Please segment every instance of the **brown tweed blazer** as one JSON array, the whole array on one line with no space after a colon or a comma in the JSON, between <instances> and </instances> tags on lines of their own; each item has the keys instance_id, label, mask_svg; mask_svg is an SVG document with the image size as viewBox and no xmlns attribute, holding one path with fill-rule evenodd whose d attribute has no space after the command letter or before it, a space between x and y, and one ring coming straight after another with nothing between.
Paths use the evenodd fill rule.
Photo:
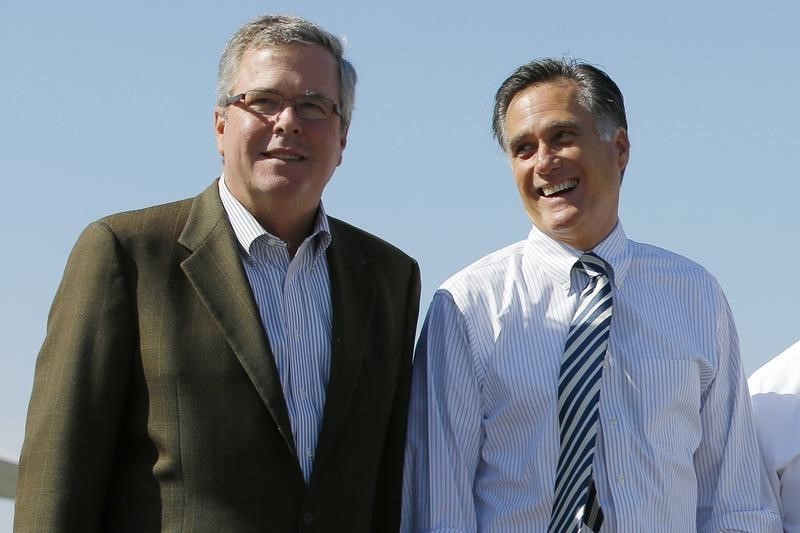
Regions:
<instances>
[{"instance_id":1,"label":"brown tweed blazer","mask_svg":"<svg viewBox=\"0 0 800 533\"><path fill-rule=\"evenodd\" d=\"M72 251L50 313L46 338L38 358L18 478L15 532L99 531L268 532L310 531L327 532L397 531L399 525L402 466L410 370L420 291L419 271L416 262L386 242L331 217L332 242L328 250L332 305L332 360L323 421L310 485L305 486L295 451L288 414L273 357L237 249L237 244L214 183L196 198L105 218L87 227Z\"/></svg>"}]
</instances>

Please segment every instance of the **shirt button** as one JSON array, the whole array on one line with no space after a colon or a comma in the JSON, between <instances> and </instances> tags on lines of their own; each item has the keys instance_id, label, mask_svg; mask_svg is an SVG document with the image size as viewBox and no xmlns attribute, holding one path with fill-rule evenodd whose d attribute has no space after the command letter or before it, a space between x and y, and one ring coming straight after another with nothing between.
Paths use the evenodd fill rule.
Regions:
<instances>
[{"instance_id":1,"label":"shirt button","mask_svg":"<svg viewBox=\"0 0 800 533\"><path fill-rule=\"evenodd\" d=\"M562 284L562 289L565 291L569 291L569 288L570 286L568 282L566 282Z\"/></svg>"},{"instance_id":2,"label":"shirt button","mask_svg":"<svg viewBox=\"0 0 800 533\"><path fill-rule=\"evenodd\" d=\"M311 448L307 448L305 451L306 457L308 458L312 458L314 454L312 449Z\"/></svg>"},{"instance_id":3,"label":"shirt button","mask_svg":"<svg viewBox=\"0 0 800 533\"><path fill-rule=\"evenodd\" d=\"M602 361L601 365L604 369L608 369L610 366L610 365L606 360Z\"/></svg>"},{"instance_id":4,"label":"shirt button","mask_svg":"<svg viewBox=\"0 0 800 533\"><path fill-rule=\"evenodd\" d=\"M625 480L624 475L619 475L617 478L617 480L620 485L624 485Z\"/></svg>"},{"instance_id":5,"label":"shirt button","mask_svg":"<svg viewBox=\"0 0 800 533\"><path fill-rule=\"evenodd\" d=\"M617 426L617 419L615 418L611 418L609 421L610 425L613 426Z\"/></svg>"}]
</instances>

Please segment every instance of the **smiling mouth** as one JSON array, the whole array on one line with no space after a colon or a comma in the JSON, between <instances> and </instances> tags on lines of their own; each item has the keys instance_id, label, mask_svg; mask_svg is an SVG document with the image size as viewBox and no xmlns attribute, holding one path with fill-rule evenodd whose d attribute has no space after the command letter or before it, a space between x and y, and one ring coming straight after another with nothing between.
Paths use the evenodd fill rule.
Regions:
<instances>
[{"instance_id":1,"label":"smiling mouth","mask_svg":"<svg viewBox=\"0 0 800 533\"><path fill-rule=\"evenodd\" d=\"M562 183L550 186L543 187L537 190L540 195L548 198L556 195L563 192L572 190L578 185L578 180L574 179L570 179Z\"/></svg>"},{"instance_id":2,"label":"smiling mouth","mask_svg":"<svg viewBox=\"0 0 800 533\"><path fill-rule=\"evenodd\" d=\"M294 152L281 150L270 150L272 151L263 152L264 156L270 159L276 159L284 161L300 161L306 159L305 157L300 154Z\"/></svg>"}]
</instances>

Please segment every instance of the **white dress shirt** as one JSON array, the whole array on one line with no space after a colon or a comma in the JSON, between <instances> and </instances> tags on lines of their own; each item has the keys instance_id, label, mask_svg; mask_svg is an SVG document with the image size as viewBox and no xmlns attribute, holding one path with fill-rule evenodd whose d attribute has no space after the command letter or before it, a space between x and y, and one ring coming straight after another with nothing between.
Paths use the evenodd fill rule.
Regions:
<instances>
[{"instance_id":1,"label":"white dress shirt","mask_svg":"<svg viewBox=\"0 0 800 533\"><path fill-rule=\"evenodd\" d=\"M550 515L559 447L557 392L560 363L569 326L588 276L572 269L581 252L555 241L533 227L527 239L486 256L445 282L434 296L415 356L405 473L402 532L546 532ZM597 445L592 468L605 517L602 532L768 531L777 519L776 513L762 509L757 445L735 328L727 302L715 279L700 266L668 251L628 240L620 224L593 251L612 266L613 318L602 378Z\"/></svg>"},{"instance_id":2,"label":"white dress shirt","mask_svg":"<svg viewBox=\"0 0 800 533\"><path fill-rule=\"evenodd\" d=\"M325 252L331 240L328 220L322 205L320 205L314 229L299 247L294 257L290 259L286 243L267 232L228 190L223 178L219 178L219 186L221 199L239 244L243 263L276 364L287 407L299 461L306 483L310 480L325 403L331 356L331 308L329 270Z\"/></svg>"},{"instance_id":3,"label":"white dress shirt","mask_svg":"<svg viewBox=\"0 0 800 533\"><path fill-rule=\"evenodd\" d=\"M797 342L758 370L749 378L749 385L760 445L770 483L773 496L779 501L783 519L783 530L790 533L800 533L800 342Z\"/></svg>"}]
</instances>

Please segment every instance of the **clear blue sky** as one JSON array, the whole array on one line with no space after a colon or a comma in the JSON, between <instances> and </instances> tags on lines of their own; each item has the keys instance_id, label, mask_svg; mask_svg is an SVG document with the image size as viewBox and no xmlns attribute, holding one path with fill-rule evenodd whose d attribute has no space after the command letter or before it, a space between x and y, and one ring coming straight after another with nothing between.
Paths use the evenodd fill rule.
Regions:
<instances>
[{"instance_id":1,"label":"clear blue sky","mask_svg":"<svg viewBox=\"0 0 800 533\"><path fill-rule=\"evenodd\" d=\"M632 150L622 194L621 220L630 238L668 248L703 264L720 280L736 316L747 374L800 337L796 308L800 286L793 276L800 259L796 200L800 165L800 79L797 68L799 7L793 2L707 3L681 0L655 5L643 2L446 2L248 1L29 2L4 0L0 20L0 101L4 103L0 141L5 201L0 212L3 254L0 269L0 453L15 460L20 450L36 354L44 336L47 312L71 246L84 225L106 214L196 195L221 171L211 129L217 61L226 40L242 23L268 11L302 15L347 38L348 54L360 74L355 114L344 159L324 197L328 210L397 244L419 260L423 274L423 313L436 287L450 275L487 252L525 237L528 227L506 161L488 133L493 91L515 67L535 57L571 55L600 65L618 82L626 98ZM0 500L0 531L10 531L11 503Z\"/></svg>"}]
</instances>

